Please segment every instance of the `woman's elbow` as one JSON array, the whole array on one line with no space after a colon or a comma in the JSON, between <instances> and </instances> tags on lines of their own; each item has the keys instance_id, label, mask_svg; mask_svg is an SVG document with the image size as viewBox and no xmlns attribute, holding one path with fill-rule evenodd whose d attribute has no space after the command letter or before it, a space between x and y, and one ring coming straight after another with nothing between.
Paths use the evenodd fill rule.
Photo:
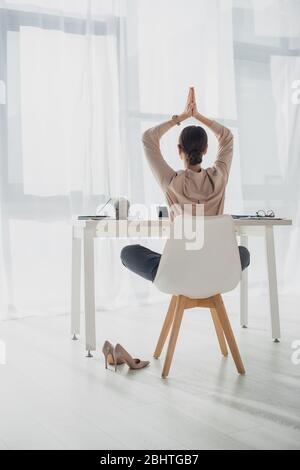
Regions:
<instances>
[{"instance_id":1,"label":"woman's elbow","mask_svg":"<svg viewBox=\"0 0 300 470\"><path fill-rule=\"evenodd\" d=\"M224 126L223 136L222 136L224 140L228 141L233 140L234 140L234 136L232 132L229 128L225 127Z\"/></svg>"},{"instance_id":2,"label":"woman's elbow","mask_svg":"<svg viewBox=\"0 0 300 470\"><path fill-rule=\"evenodd\" d=\"M229 142L232 141L233 143L234 139L234 135L233 132L229 129L227 129L227 134L228 132L227 138Z\"/></svg>"},{"instance_id":3,"label":"woman's elbow","mask_svg":"<svg viewBox=\"0 0 300 470\"><path fill-rule=\"evenodd\" d=\"M146 147L150 146L151 147L159 143L159 137L157 133L157 129L155 128L150 128L143 133L142 137L142 141Z\"/></svg>"},{"instance_id":4,"label":"woman's elbow","mask_svg":"<svg viewBox=\"0 0 300 470\"><path fill-rule=\"evenodd\" d=\"M233 147L234 143L234 135L230 129L224 128L226 129L222 139L223 141L223 145L227 147Z\"/></svg>"},{"instance_id":5,"label":"woman's elbow","mask_svg":"<svg viewBox=\"0 0 300 470\"><path fill-rule=\"evenodd\" d=\"M150 140L151 142L151 136L150 138L151 133L150 131L152 130L148 130L144 132L142 136L142 143L145 145L149 144Z\"/></svg>"}]
</instances>

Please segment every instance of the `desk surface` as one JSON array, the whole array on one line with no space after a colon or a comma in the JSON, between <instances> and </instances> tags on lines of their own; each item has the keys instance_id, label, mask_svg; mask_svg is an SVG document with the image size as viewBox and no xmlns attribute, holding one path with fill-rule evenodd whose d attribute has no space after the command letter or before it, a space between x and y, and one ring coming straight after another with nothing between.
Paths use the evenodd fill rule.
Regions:
<instances>
[{"instance_id":1,"label":"desk surface","mask_svg":"<svg viewBox=\"0 0 300 470\"><path fill-rule=\"evenodd\" d=\"M74 238L81 238L83 229L87 235L96 238L157 238L169 238L171 223L169 219L143 220L126 220L104 219L100 221L96 220L82 221L78 221L74 222L74 230L73 234ZM288 219L276 220L272 219L268 220L248 219L235 219L234 221L236 232L240 235L263 234L268 227L273 228L283 226L293 226L293 221Z\"/></svg>"},{"instance_id":2,"label":"desk surface","mask_svg":"<svg viewBox=\"0 0 300 470\"><path fill-rule=\"evenodd\" d=\"M283 219L279 220L277 219L273 219L268 219L234 219L235 225L238 226L292 226L294 222L290 219Z\"/></svg>"},{"instance_id":3,"label":"desk surface","mask_svg":"<svg viewBox=\"0 0 300 470\"><path fill-rule=\"evenodd\" d=\"M139 220L137 219L119 220L111 219L105 219L101 220L74 221L74 224L83 226L88 225L95 228L99 225L100 229L104 225L110 224L115 225L129 224L133 226L137 225L144 226L155 226L153 227L163 226L165 227L170 225L170 220L168 219ZM274 219L234 219L235 226L240 227L247 226L251 227L260 226L292 226L294 222L290 219L280 219L282 220Z\"/></svg>"}]
</instances>

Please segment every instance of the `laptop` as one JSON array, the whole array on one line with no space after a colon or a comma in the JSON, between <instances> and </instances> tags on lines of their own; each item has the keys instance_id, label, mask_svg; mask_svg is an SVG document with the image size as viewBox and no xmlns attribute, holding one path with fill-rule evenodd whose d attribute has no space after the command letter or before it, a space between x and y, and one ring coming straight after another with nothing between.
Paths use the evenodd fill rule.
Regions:
<instances>
[{"instance_id":1,"label":"laptop","mask_svg":"<svg viewBox=\"0 0 300 470\"><path fill-rule=\"evenodd\" d=\"M112 203L112 198L109 198L107 202L102 206L100 206L97 210L96 214L91 216L86 215L82 215L78 216L78 220L80 221L97 220L95 221L99 220L100 221L109 218L109 216L105 215L101 215L101 214L108 205L111 201Z\"/></svg>"}]
</instances>

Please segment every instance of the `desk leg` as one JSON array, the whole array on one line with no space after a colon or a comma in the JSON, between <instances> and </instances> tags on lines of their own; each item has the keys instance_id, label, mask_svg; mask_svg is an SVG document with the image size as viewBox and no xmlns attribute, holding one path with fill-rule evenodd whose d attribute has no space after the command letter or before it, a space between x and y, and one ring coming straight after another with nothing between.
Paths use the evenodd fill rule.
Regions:
<instances>
[{"instance_id":1,"label":"desk leg","mask_svg":"<svg viewBox=\"0 0 300 470\"><path fill-rule=\"evenodd\" d=\"M82 242L81 238L76 238L75 234L75 230L73 227L72 246L72 264L71 303L71 333L73 340L77 340L78 335L80 335L80 317L81 295L81 264Z\"/></svg>"},{"instance_id":2,"label":"desk leg","mask_svg":"<svg viewBox=\"0 0 300 470\"><path fill-rule=\"evenodd\" d=\"M96 331L95 308L95 284L94 261L94 232L86 228L84 231L84 265L85 299L85 315L86 337L86 345L87 357L93 357L91 353L92 351L96 351Z\"/></svg>"},{"instance_id":3,"label":"desk leg","mask_svg":"<svg viewBox=\"0 0 300 470\"><path fill-rule=\"evenodd\" d=\"M266 228L265 234L266 238L267 261L268 267L269 289L270 303L271 313L272 335L274 341L278 343L281 337L280 324L279 308L278 293L277 278L276 265L275 250L274 235L274 230L271 226Z\"/></svg>"},{"instance_id":4,"label":"desk leg","mask_svg":"<svg viewBox=\"0 0 300 470\"><path fill-rule=\"evenodd\" d=\"M242 274L240 297L241 326L244 328L248 328L248 304L249 300L248 295L248 269L246 269ZM241 245L247 248L248 248L248 236L244 235L242 236L241 237Z\"/></svg>"}]
</instances>

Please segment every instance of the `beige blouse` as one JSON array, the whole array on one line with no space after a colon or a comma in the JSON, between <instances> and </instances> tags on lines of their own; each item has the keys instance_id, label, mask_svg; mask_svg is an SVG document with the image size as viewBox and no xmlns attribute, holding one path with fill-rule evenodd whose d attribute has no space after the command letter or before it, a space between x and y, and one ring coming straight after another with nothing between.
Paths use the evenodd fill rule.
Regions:
<instances>
[{"instance_id":1,"label":"beige blouse","mask_svg":"<svg viewBox=\"0 0 300 470\"><path fill-rule=\"evenodd\" d=\"M188 170L175 172L167 163L162 154L160 146L160 140L170 129L176 125L175 121L171 120L167 122L146 131L143 135L143 142L146 156L154 175L162 189L166 197L167 202L170 207L178 204L182 209L185 204L192 204L194 205L203 204L206 216L222 215L224 211L225 193L232 162L234 137L230 130L218 123L214 121L211 127L219 142L219 147L216 160L213 166L198 173Z\"/></svg>"}]
</instances>

